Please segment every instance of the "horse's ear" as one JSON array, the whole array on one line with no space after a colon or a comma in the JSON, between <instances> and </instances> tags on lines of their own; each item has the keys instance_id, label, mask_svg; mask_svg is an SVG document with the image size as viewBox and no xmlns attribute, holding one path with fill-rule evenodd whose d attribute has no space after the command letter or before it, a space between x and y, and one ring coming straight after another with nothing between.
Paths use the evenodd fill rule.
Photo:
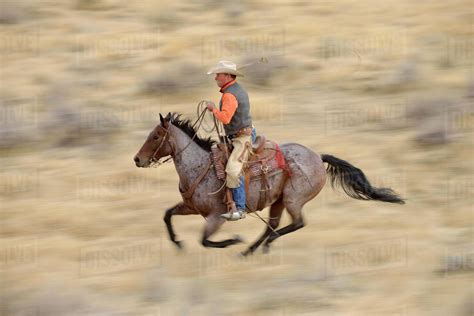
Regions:
<instances>
[{"instance_id":1,"label":"horse's ear","mask_svg":"<svg viewBox=\"0 0 474 316\"><path fill-rule=\"evenodd\" d=\"M169 112L167 116L163 118L163 117L160 112L160 118L161 126L165 128L168 128L169 127L170 117L171 119L171 115Z\"/></svg>"},{"instance_id":2,"label":"horse's ear","mask_svg":"<svg viewBox=\"0 0 474 316\"><path fill-rule=\"evenodd\" d=\"M164 128L168 128L172 117L171 113L169 112L164 119L162 117L161 119L162 125Z\"/></svg>"}]
</instances>

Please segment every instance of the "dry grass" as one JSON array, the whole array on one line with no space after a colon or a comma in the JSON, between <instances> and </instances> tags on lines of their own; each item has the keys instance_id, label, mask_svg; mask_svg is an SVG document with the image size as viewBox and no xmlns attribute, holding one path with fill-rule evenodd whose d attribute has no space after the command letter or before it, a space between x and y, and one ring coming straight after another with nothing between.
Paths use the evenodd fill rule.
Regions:
<instances>
[{"instance_id":1,"label":"dry grass","mask_svg":"<svg viewBox=\"0 0 474 316\"><path fill-rule=\"evenodd\" d=\"M176 314L263 315L319 314L324 315L468 315L472 310L472 232L472 15L469 1L382 2L345 0L341 2L279 1L206 1L200 4L183 1L173 3L76 0L66 3L55 1L2 2L0 48L2 60L0 148L2 152L0 179L1 215L0 270L2 282L0 313L7 315L172 315ZM255 218L225 225L215 240L240 233L248 243L227 249L204 249L198 243L205 220L198 217L174 218L175 230L187 249L180 254L169 241L162 218L164 210L180 200L176 171L171 164L148 170L137 169L131 160L162 112L177 111L195 119L195 104L202 99L219 100L218 89L204 71L221 58L246 63L264 56L272 62L248 68L242 82L250 94L256 130L280 142L299 142L318 152L333 154L360 167L375 185L392 187L408 199L404 207L352 200L328 187L305 207L306 228L275 241L271 254L242 259L238 255L265 227ZM285 214L282 225L291 221Z\"/></svg>"}]
</instances>

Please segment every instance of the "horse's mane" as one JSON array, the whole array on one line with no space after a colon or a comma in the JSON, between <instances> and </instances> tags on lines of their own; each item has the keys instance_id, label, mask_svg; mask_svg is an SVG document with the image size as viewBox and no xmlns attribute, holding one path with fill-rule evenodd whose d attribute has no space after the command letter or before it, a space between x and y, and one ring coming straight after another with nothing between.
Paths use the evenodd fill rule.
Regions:
<instances>
[{"instance_id":1,"label":"horse's mane","mask_svg":"<svg viewBox=\"0 0 474 316\"><path fill-rule=\"evenodd\" d=\"M188 119L181 118L182 115L178 113L172 113L170 122L177 127L191 138L193 138L193 141L202 148L210 153L212 145L216 143L210 137L202 138L197 135L195 136L196 132L192 125L191 121Z\"/></svg>"}]
</instances>

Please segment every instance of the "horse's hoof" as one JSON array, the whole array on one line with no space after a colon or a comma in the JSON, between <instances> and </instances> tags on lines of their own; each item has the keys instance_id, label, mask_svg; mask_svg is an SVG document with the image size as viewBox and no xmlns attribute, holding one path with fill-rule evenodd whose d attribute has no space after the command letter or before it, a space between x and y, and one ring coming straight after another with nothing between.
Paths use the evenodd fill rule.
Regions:
<instances>
[{"instance_id":1,"label":"horse's hoof","mask_svg":"<svg viewBox=\"0 0 474 316\"><path fill-rule=\"evenodd\" d=\"M263 245L262 250L262 251L264 254L268 254L270 250L270 246L268 245Z\"/></svg>"},{"instance_id":2,"label":"horse's hoof","mask_svg":"<svg viewBox=\"0 0 474 316\"><path fill-rule=\"evenodd\" d=\"M241 256L245 257L249 255L252 255L253 253L253 251L252 251L249 249L243 252L241 252Z\"/></svg>"},{"instance_id":3,"label":"horse's hoof","mask_svg":"<svg viewBox=\"0 0 474 316\"><path fill-rule=\"evenodd\" d=\"M235 241L235 243L243 243L245 242L243 238L242 237L238 235L234 235L234 238L233 238Z\"/></svg>"},{"instance_id":4,"label":"horse's hoof","mask_svg":"<svg viewBox=\"0 0 474 316\"><path fill-rule=\"evenodd\" d=\"M184 248L183 243L180 241L174 241L175 244L179 250L183 250Z\"/></svg>"}]
</instances>

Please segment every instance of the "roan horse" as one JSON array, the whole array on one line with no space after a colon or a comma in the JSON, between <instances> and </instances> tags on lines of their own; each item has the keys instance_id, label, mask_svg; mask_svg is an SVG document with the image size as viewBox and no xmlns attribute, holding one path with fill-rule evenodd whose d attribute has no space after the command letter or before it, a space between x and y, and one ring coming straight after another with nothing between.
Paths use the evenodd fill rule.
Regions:
<instances>
[{"instance_id":1,"label":"roan horse","mask_svg":"<svg viewBox=\"0 0 474 316\"><path fill-rule=\"evenodd\" d=\"M151 131L143 145L134 158L136 166L144 168L149 167L165 157L172 158L180 180L179 190L188 203L181 202L166 211L164 218L171 241L181 248L182 244L177 239L170 220L173 215L199 214L207 220L201 242L203 246L221 248L242 242L240 237L218 241L208 240L225 221L220 215L228 211L224 200L225 190L221 190L223 183L212 170L211 146L215 143L209 138L205 139L198 137L189 120L181 119L180 115L169 113L164 119L160 113L160 123ZM332 186L338 185L352 198L363 200L375 200L392 203L404 204L404 200L389 188L377 188L372 186L362 171L345 161L330 155L319 155L301 144L287 143L279 145L292 173L282 172L268 178L270 190L265 207L270 206L270 218L267 227L262 236L251 245L243 254L247 255L253 253L264 241L263 252L268 252L270 244L279 237L299 229L305 225L302 214L302 207L320 192L325 184L328 173ZM256 206L259 199L260 181L250 182L248 204ZM291 218L292 223L276 231L285 207ZM328 163L327 171L323 163ZM217 194L208 194L217 190Z\"/></svg>"}]
</instances>

